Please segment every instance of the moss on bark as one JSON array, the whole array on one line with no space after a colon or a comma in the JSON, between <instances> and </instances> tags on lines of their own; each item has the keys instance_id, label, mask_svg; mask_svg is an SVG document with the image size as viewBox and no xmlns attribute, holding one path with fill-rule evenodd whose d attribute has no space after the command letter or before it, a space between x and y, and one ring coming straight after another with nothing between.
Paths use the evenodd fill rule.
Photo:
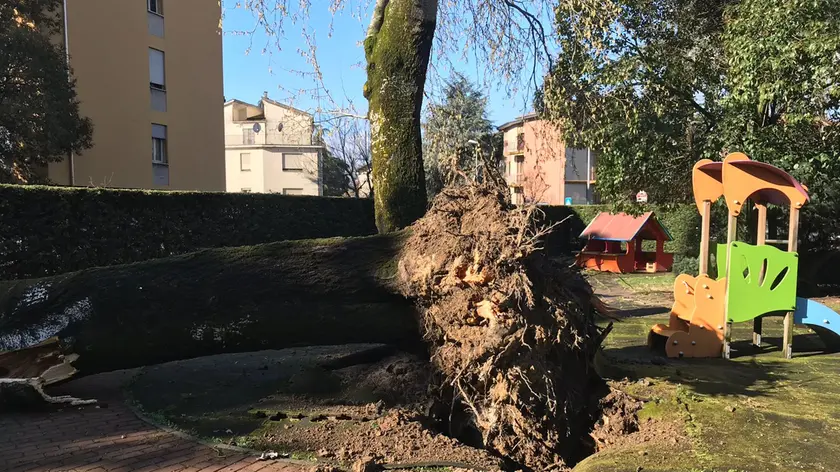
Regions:
<instances>
[{"instance_id":1,"label":"moss on bark","mask_svg":"<svg viewBox=\"0 0 840 472\"><path fill-rule=\"evenodd\" d=\"M424 88L436 23L437 0L379 0L365 43L368 79L365 85L365 95L369 102L369 116L372 128L373 183L377 228L381 234L406 227L422 216L427 206L422 151L420 119Z\"/></svg>"},{"instance_id":2,"label":"moss on bark","mask_svg":"<svg viewBox=\"0 0 840 472\"><path fill-rule=\"evenodd\" d=\"M404 241L403 233L365 238L293 241L239 248L206 250L186 255L128 265L99 268L42 279L0 283L0 351L26 348L52 336L59 336L64 350L81 355L75 366L84 374L220 353L283 348L293 346L356 343L389 343L408 349L422 348L415 311L411 302L399 294L392 284L394 262Z\"/></svg>"}]
</instances>

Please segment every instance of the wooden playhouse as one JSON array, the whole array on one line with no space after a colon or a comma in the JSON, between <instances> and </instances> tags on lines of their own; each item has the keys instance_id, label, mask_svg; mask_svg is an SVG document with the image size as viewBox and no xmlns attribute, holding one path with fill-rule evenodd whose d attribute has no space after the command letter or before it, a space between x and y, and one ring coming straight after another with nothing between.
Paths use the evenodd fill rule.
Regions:
<instances>
[{"instance_id":1,"label":"wooden playhouse","mask_svg":"<svg viewBox=\"0 0 840 472\"><path fill-rule=\"evenodd\" d=\"M673 264L673 254L664 252L664 243L673 239L666 228L660 224L652 211L636 217L622 213L613 214L601 211L579 236L587 240L584 249L577 255L577 264L584 268L595 270L618 273L647 272L669 272ZM644 252L643 241L655 241L655 252Z\"/></svg>"}]
</instances>

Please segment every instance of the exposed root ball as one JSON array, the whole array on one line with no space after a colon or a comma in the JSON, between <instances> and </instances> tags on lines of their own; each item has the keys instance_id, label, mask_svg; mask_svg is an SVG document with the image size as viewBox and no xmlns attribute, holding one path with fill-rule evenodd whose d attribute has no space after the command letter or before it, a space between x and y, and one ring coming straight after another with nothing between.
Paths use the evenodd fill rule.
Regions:
<instances>
[{"instance_id":1,"label":"exposed root ball","mask_svg":"<svg viewBox=\"0 0 840 472\"><path fill-rule=\"evenodd\" d=\"M592 289L576 270L554 263L536 248L542 233L534 224L534 207L511 209L503 189L491 186L448 187L436 198L430 211L412 227L412 233L400 258L399 275L405 295L419 299L425 322L425 336L431 347L432 361L439 375L441 398L466 408L485 446L533 470L560 470L580 455L581 439L589 433L592 397L600 384L591 366L600 338L591 310Z\"/></svg>"}]
</instances>

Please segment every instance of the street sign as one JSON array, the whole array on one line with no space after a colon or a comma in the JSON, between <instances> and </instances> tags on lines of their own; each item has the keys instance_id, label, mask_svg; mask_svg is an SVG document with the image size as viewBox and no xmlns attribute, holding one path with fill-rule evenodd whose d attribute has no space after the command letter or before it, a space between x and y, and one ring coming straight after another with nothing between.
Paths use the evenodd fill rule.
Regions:
<instances>
[{"instance_id":1,"label":"street sign","mask_svg":"<svg viewBox=\"0 0 840 472\"><path fill-rule=\"evenodd\" d=\"M636 201L640 203L646 203L648 200L648 195L645 191L641 191L636 194Z\"/></svg>"}]
</instances>

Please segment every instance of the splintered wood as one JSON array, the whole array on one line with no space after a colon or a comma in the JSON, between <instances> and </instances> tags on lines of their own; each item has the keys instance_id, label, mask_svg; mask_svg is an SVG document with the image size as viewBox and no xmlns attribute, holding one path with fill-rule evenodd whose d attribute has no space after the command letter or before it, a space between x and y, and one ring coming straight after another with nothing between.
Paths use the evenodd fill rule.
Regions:
<instances>
[{"instance_id":1,"label":"splintered wood","mask_svg":"<svg viewBox=\"0 0 840 472\"><path fill-rule=\"evenodd\" d=\"M43 391L44 387L72 378L78 372L72 365L79 357L75 354L62 355L58 338L51 338L30 348L0 353L0 411L11 409L30 408L43 404L60 404L81 405L94 404L96 400L83 400L68 396L50 396Z\"/></svg>"}]
</instances>

